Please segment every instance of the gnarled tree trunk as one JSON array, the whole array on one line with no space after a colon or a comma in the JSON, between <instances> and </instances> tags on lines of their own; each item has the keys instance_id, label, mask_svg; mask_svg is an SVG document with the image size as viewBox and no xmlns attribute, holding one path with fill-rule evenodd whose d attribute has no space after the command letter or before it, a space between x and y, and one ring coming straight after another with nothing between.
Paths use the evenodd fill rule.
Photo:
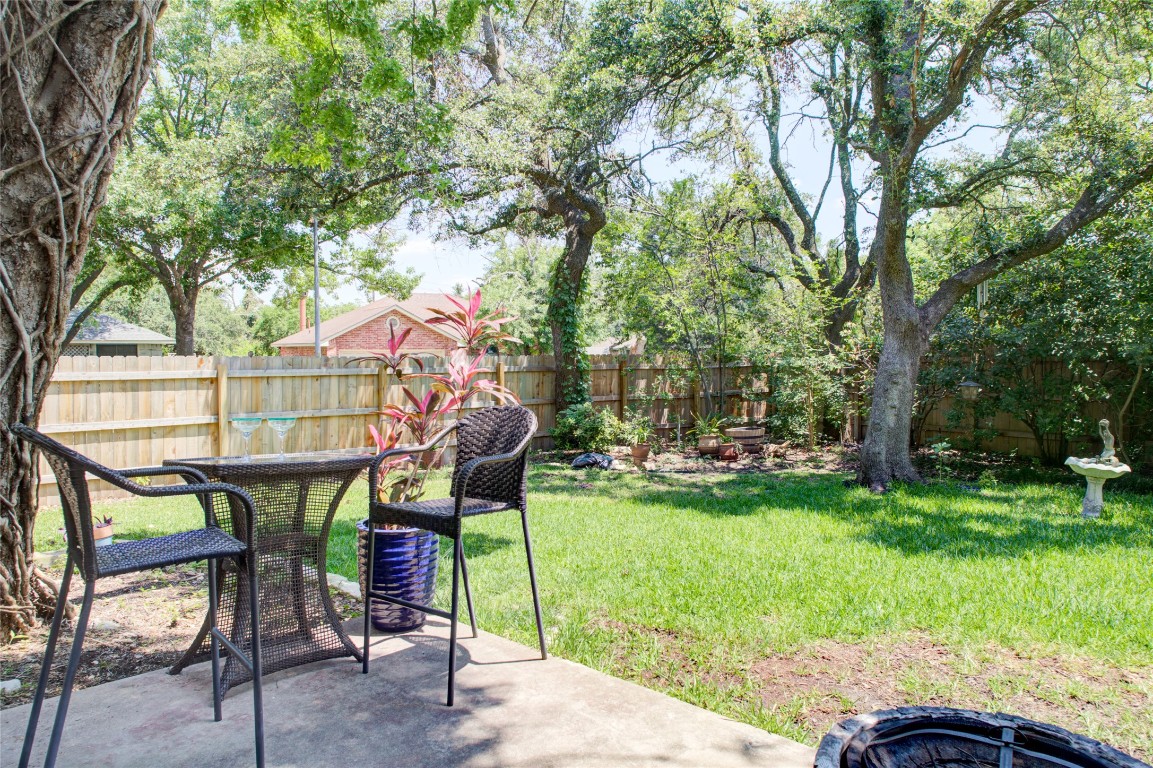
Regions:
<instances>
[{"instance_id":1,"label":"gnarled tree trunk","mask_svg":"<svg viewBox=\"0 0 1153 768\"><path fill-rule=\"evenodd\" d=\"M579 322L579 308L582 297L585 271L592 249L593 235L582 232L582 227L578 224L566 227L565 249L554 268L551 278L549 300L546 316L551 332L555 365L554 396L558 411L587 400L588 392L583 350L580 345Z\"/></svg>"},{"instance_id":2,"label":"gnarled tree trunk","mask_svg":"<svg viewBox=\"0 0 1153 768\"><path fill-rule=\"evenodd\" d=\"M15 421L35 425L63 339L73 284L80 269L96 213L102 204L116 153L133 120L150 63L155 22L166 0L75 3L62 0L13 0L0 4L0 114L4 115L0 131L0 639L26 629L51 611L52 586L38 576L32 561L38 471L27 446L16 440L6 427Z\"/></svg>"},{"instance_id":3,"label":"gnarled tree trunk","mask_svg":"<svg viewBox=\"0 0 1153 768\"><path fill-rule=\"evenodd\" d=\"M860 483L874 490L884 490L891 480L920 481L919 475L913 467L909 453L915 390L921 357L927 348L929 336L933 326L926 324L916 303L912 274L906 253L908 187L903 174L897 173L886 179L879 216L879 224L873 249L878 271L884 327L883 344L877 367L867 432L861 451Z\"/></svg>"},{"instance_id":4,"label":"gnarled tree trunk","mask_svg":"<svg viewBox=\"0 0 1153 768\"><path fill-rule=\"evenodd\" d=\"M589 396L585 353L580 344L579 319L586 271L595 236L607 224L603 203L590 191L584 190L570 180L565 182L542 169L534 169L527 174L539 188L545 204L536 210L544 218L559 217L563 222L565 234L565 248L551 275L549 300L545 319L551 330L555 365L554 400L558 410L587 401Z\"/></svg>"}]
</instances>

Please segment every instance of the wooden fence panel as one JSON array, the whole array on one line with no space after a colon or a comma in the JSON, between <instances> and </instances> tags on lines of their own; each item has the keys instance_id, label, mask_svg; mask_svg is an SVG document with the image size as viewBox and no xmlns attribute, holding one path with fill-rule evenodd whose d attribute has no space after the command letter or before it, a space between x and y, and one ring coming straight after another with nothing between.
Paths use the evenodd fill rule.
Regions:
<instances>
[{"instance_id":1,"label":"wooden fence panel","mask_svg":"<svg viewBox=\"0 0 1153 768\"><path fill-rule=\"evenodd\" d=\"M402 384L421 397L431 385L412 364L402 382L373 362L339 358L287 357L169 357L61 357L44 402L40 422L44 432L111 467L152 466L169 459L242 453L243 439L228 423L233 416L292 416L299 420L286 439L286 451L295 452L369 445L367 425L379 423L378 411L386 403L404 403ZM690 384L681 371L660 358L596 356L590 359L591 389L594 405L621 414L624 407L645 409L665 438L683 437L703 403L701 384ZM490 378L501 380L539 417L536 449L550 449L556 418L552 356L490 356L483 362ZM746 365L734 365L725 369L725 412L745 422L764 421L770 413L771 376ZM993 417L992 424L1001 434L986 444L989 449L1036 455L1035 440L1026 426L1003 412ZM922 434L949 438L971 433L972 424L950 427L945 416L952 402L946 399L927 417ZM254 454L277 451L275 433L266 425L251 438ZM54 478L46 462L41 461L41 500L47 504L57 503ZM1095 448L1094 436L1076 436L1071 445L1084 452ZM443 364L434 357L425 356L425 373L443 372ZM107 496L113 489L95 480L90 487L94 497ZM711 391L720 395L720 371L708 369ZM493 400L482 396L474 405L482 408Z\"/></svg>"}]
</instances>

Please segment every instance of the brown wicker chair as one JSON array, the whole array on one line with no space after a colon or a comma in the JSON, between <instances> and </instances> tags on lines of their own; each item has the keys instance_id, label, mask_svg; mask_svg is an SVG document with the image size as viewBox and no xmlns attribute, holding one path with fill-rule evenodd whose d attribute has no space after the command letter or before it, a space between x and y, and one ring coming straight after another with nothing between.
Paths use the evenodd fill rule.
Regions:
<instances>
[{"instance_id":1,"label":"brown wicker chair","mask_svg":"<svg viewBox=\"0 0 1153 768\"><path fill-rule=\"evenodd\" d=\"M537 627L542 659L547 658L540 604L527 518L526 489L527 449L537 429L537 421L532 411L520 406L503 406L486 409L468 416L439 434L427 445L388 450L378 455L369 469L369 526L392 524L429 530L454 541L453 574L450 610L444 611L373 591L374 536L368 535L367 572L365 595L363 673L369 672L370 600L376 599L448 619L450 623L450 637L447 705L453 706L458 607L458 581L463 578L473 637L478 634L462 541L462 522L465 517L519 509L521 516ZM409 502L389 503L377 501L378 476L380 463L391 456L422 453L437 445L455 430L457 434L457 455L452 477L451 498Z\"/></svg>"},{"instance_id":2,"label":"brown wicker chair","mask_svg":"<svg viewBox=\"0 0 1153 768\"><path fill-rule=\"evenodd\" d=\"M256 757L257 766L264 767L264 745L257 577L252 535L246 544L221 529L213 511L213 494L222 494L235 500L243 511L245 530L253 531L254 508L250 496L235 485L208 482L202 473L190 468L174 466L115 471L99 464L23 424L10 425L11 432L39 448L53 469L63 508L68 545L64 572L19 763L20 768L28 766L75 566L86 585L81 610L75 625L74 638L44 765L53 766L56 760L94 595L95 582L100 578L207 559L214 718L221 721L220 643L253 674ZM88 474L136 495L147 497L198 496L205 512L205 527L144 540L131 540L99 547L95 545L87 479ZM218 630L216 619L218 596L216 559L232 559L241 573L246 575L252 631L251 643L246 653ZM180 475L187 484L168 486L144 486L130 481L130 477Z\"/></svg>"}]
</instances>

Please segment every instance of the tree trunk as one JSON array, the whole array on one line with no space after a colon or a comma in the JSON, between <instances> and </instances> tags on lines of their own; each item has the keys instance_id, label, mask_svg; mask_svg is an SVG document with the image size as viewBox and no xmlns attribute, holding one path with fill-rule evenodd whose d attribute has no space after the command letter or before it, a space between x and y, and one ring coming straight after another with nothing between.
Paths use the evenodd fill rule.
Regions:
<instances>
[{"instance_id":1,"label":"tree trunk","mask_svg":"<svg viewBox=\"0 0 1153 768\"><path fill-rule=\"evenodd\" d=\"M195 322L196 308L194 303L187 303L173 307L175 322L175 346L174 351L176 355L184 355L188 356L195 355Z\"/></svg>"},{"instance_id":2,"label":"tree trunk","mask_svg":"<svg viewBox=\"0 0 1153 768\"><path fill-rule=\"evenodd\" d=\"M60 0L41 0L29 3L3 3L0 8L3 35L0 57L0 184L0 640L34 627L39 616L50 615L54 588L32 564L38 471L29 449L9 432L7 425L17 421L35 426L63 338L73 285L81 266L95 216L102 203L116 153L133 121L150 62L155 21L166 3L162 0L77 4Z\"/></svg>"},{"instance_id":3,"label":"tree trunk","mask_svg":"<svg viewBox=\"0 0 1153 768\"><path fill-rule=\"evenodd\" d=\"M168 291L170 306L175 322L175 355L195 356L195 330L196 306L198 295L197 291L182 294L172 291Z\"/></svg>"},{"instance_id":4,"label":"tree trunk","mask_svg":"<svg viewBox=\"0 0 1153 768\"><path fill-rule=\"evenodd\" d=\"M550 283L550 297L546 316L551 332L556 374L554 381L554 397L558 411L586 401L589 397L586 355L580 343L579 318L585 271L591 253L594 235L579 223L567 224L564 252L554 268Z\"/></svg>"},{"instance_id":5,"label":"tree trunk","mask_svg":"<svg viewBox=\"0 0 1153 768\"><path fill-rule=\"evenodd\" d=\"M918 482L920 478L910 460L910 441L914 394L923 348L916 323L899 323L886 321L883 345L877 369L867 432L861 451L861 473L858 481L874 490L883 490L891 480Z\"/></svg>"},{"instance_id":6,"label":"tree trunk","mask_svg":"<svg viewBox=\"0 0 1153 768\"><path fill-rule=\"evenodd\" d=\"M858 481L875 491L883 491L891 480L916 482L921 479L910 461L910 443L914 397L921 357L927 349L930 326L924 322L916 301L911 270L906 255L908 189L902 175L893 173L886 181L878 218L879 224L873 246L876 255L884 326L883 344L876 373L867 433L861 451Z\"/></svg>"}]
</instances>

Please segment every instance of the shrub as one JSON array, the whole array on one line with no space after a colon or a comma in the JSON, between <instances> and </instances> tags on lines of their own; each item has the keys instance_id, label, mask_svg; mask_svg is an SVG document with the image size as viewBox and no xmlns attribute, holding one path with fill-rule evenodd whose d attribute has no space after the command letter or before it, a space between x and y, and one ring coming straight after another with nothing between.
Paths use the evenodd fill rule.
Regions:
<instances>
[{"instance_id":1,"label":"shrub","mask_svg":"<svg viewBox=\"0 0 1153 768\"><path fill-rule=\"evenodd\" d=\"M581 403L562 410L557 414L556 425L552 431L557 449L567 450L605 451L618 443L622 435L621 423L611 411L603 409L597 409L590 403Z\"/></svg>"}]
</instances>

